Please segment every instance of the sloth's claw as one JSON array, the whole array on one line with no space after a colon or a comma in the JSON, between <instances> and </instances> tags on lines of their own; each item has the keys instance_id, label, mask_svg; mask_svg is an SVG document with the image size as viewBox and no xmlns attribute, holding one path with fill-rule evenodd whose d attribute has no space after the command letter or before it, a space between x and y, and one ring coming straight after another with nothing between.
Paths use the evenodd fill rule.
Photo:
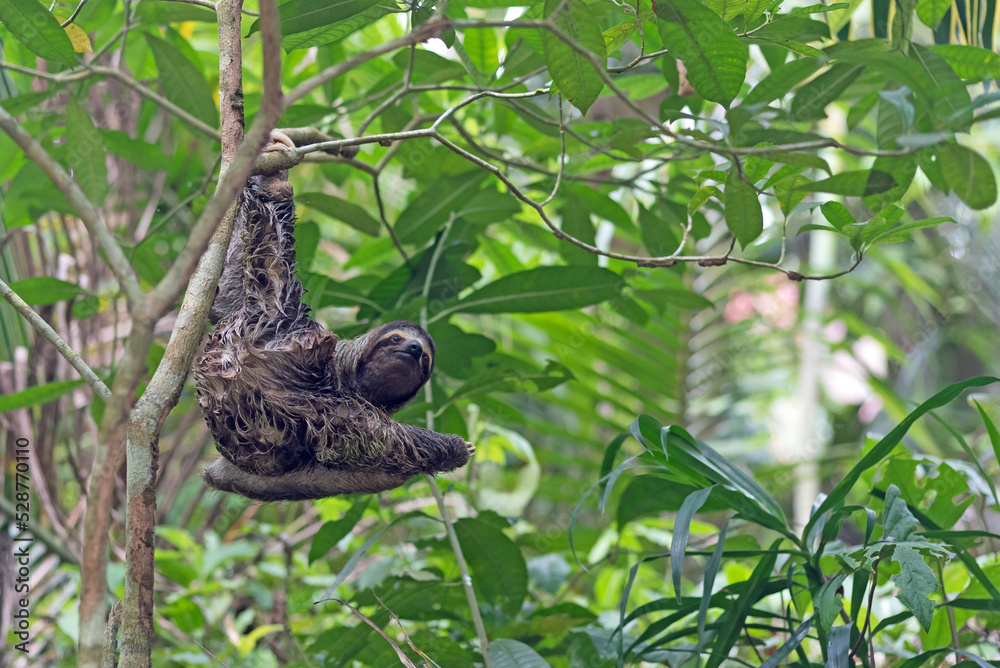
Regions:
<instances>
[{"instance_id":1,"label":"sloth's claw","mask_svg":"<svg viewBox=\"0 0 1000 668\"><path fill-rule=\"evenodd\" d=\"M279 130L275 129L271 131L269 143L264 146L261 153L272 152L282 152L296 148L294 142L285 134Z\"/></svg>"}]
</instances>

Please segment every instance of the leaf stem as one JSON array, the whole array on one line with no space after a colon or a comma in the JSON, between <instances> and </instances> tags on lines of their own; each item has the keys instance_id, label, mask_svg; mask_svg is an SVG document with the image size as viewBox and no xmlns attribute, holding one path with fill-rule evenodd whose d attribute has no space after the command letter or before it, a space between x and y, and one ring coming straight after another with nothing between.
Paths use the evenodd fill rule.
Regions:
<instances>
[{"instance_id":1,"label":"leaf stem","mask_svg":"<svg viewBox=\"0 0 1000 668\"><path fill-rule=\"evenodd\" d=\"M489 643L464 555L446 507L444 496L438 486L434 477L429 475L425 475L442 517L451 547L455 556L468 602L473 622L479 642L485 668L491 668L487 652ZM421 325L426 329L428 325L427 301L437 265L454 221L453 214L445 225L432 255L422 292L424 300L420 315ZM428 382L424 387L425 400L429 406L426 413L426 428L434 430L433 394L432 385Z\"/></svg>"}]
</instances>

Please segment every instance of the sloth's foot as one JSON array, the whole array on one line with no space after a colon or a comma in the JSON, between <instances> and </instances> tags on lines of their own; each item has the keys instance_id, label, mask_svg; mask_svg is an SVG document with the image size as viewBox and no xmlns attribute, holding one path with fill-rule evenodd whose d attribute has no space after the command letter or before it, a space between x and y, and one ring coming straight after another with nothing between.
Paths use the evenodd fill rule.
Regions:
<instances>
[{"instance_id":1,"label":"sloth's foot","mask_svg":"<svg viewBox=\"0 0 1000 668\"><path fill-rule=\"evenodd\" d=\"M271 131L269 142L262 148L262 153L270 152L274 151L283 152L287 150L296 148L294 142L285 134L279 130L275 129Z\"/></svg>"}]
</instances>

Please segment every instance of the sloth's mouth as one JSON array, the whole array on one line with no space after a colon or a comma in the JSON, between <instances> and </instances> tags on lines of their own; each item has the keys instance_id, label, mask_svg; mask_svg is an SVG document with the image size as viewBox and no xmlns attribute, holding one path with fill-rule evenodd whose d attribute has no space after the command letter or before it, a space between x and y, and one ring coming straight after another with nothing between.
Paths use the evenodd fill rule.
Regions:
<instances>
[{"instance_id":1,"label":"sloth's mouth","mask_svg":"<svg viewBox=\"0 0 1000 668\"><path fill-rule=\"evenodd\" d=\"M420 358L422 355L422 350L418 351L397 350L395 353L398 356L406 360L415 364L419 364Z\"/></svg>"}]
</instances>

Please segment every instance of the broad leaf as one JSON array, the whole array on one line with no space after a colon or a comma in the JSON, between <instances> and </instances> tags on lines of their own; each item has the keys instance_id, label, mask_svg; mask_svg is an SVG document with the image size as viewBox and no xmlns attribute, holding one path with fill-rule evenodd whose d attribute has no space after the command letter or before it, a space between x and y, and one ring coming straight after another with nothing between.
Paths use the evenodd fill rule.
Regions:
<instances>
[{"instance_id":1,"label":"broad leaf","mask_svg":"<svg viewBox=\"0 0 1000 668\"><path fill-rule=\"evenodd\" d=\"M544 30L541 37L546 65L556 87L574 106L585 113L596 100L604 85L601 75L590 58L568 44L550 30ZM555 19L555 25L580 48L590 52L595 56L601 69L606 68L604 38L594 16L583 0L545 0L545 17L549 18L557 8L563 9Z\"/></svg>"},{"instance_id":2,"label":"broad leaf","mask_svg":"<svg viewBox=\"0 0 1000 668\"><path fill-rule=\"evenodd\" d=\"M368 495L358 497L341 519L324 523L313 537L308 557L310 564L326 555L332 548L352 530L363 515L372 497Z\"/></svg>"},{"instance_id":3,"label":"broad leaf","mask_svg":"<svg viewBox=\"0 0 1000 668\"><path fill-rule=\"evenodd\" d=\"M457 215L473 197L486 175L485 171L476 170L435 182L414 198L398 218L394 227L401 242L422 245L431 239L438 227L446 223L450 215Z\"/></svg>"},{"instance_id":4,"label":"broad leaf","mask_svg":"<svg viewBox=\"0 0 1000 668\"><path fill-rule=\"evenodd\" d=\"M219 119L218 111L213 100L213 92L200 69L172 44L148 33L144 33L154 57L163 93L166 98L211 127L218 127Z\"/></svg>"},{"instance_id":5,"label":"broad leaf","mask_svg":"<svg viewBox=\"0 0 1000 668\"><path fill-rule=\"evenodd\" d=\"M0 5L0 21L8 31L32 53L44 59L68 65L76 64L76 56L70 38L50 11L37 0L1 0Z\"/></svg>"},{"instance_id":6,"label":"broad leaf","mask_svg":"<svg viewBox=\"0 0 1000 668\"><path fill-rule=\"evenodd\" d=\"M504 638L500 638L490 642L487 653L490 661L490 665L496 668L550 668L550 664L543 659L536 651L526 644L515 640Z\"/></svg>"},{"instance_id":7,"label":"broad leaf","mask_svg":"<svg viewBox=\"0 0 1000 668\"><path fill-rule=\"evenodd\" d=\"M75 284L51 277L32 277L11 283L10 287L28 304L34 306L52 304L79 296L87 294L87 291Z\"/></svg>"},{"instance_id":8,"label":"broad leaf","mask_svg":"<svg viewBox=\"0 0 1000 668\"><path fill-rule=\"evenodd\" d=\"M548 266L507 275L483 287L464 298L450 310L468 313L526 313L574 309L604 301L618 295L624 283L619 275L605 268L564 266Z\"/></svg>"},{"instance_id":9,"label":"broad leaf","mask_svg":"<svg viewBox=\"0 0 1000 668\"><path fill-rule=\"evenodd\" d=\"M0 414L32 406L48 403L84 384L84 380L72 380L55 382L31 387L16 393L0 396Z\"/></svg>"},{"instance_id":10,"label":"broad leaf","mask_svg":"<svg viewBox=\"0 0 1000 668\"><path fill-rule=\"evenodd\" d=\"M75 179L92 204L99 207L103 204L107 192L108 186L105 152L101 134L93 125L86 111L75 97L69 97L66 110L66 128L67 158Z\"/></svg>"},{"instance_id":11,"label":"broad leaf","mask_svg":"<svg viewBox=\"0 0 1000 668\"><path fill-rule=\"evenodd\" d=\"M763 227L763 216L759 196L753 186L744 179L737 164L734 164L729 173L725 190L725 218L727 226L734 235L744 249L762 233Z\"/></svg>"},{"instance_id":12,"label":"broad leaf","mask_svg":"<svg viewBox=\"0 0 1000 668\"><path fill-rule=\"evenodd\" d=\"M378 236L382 224L360 206L334 196L316 192L307 192L296 196L297 203L310 207L320 212L344 223L360 232L372 236Z\"/></svg>"},{"instance_id":13,"label":"broad leaf","mask_svg":"<svg viewBox=\"0 0 1000 668\"><path fill-rule=\"evenodd\" d=\"M732 28L713 11L696 0L662 0L656 7L659 31L664 44L673 55L685 64L689 83L701 97L728 106L739 92L746 75L746 50Z\"/></svg>"},{"instance_id":14,"label":"broad leaf","mask_svg":"<svg viewBox=\"0 0 1000 668\"><path fill-rule=\"evenodd\" d=\"M973 209L986 209L997 200L997 188L995 175L988 161L980 153L956 143L945 143L935 147L937 162L944 180L960 199Z\"/></svg>"},{"instance_id":15,"label":"broad leaf","mask_svg":"<svg viewBox=\"0 0 1000 668\"><path fill-rule=\"evenodd\" d=\"M480 520L467 518L455 521L455 529L471 572L474 586L485 603L500 606L510 617L517 613L527 593L528 578L526 564L520 549L500 530Z\"/></svg>"}]
</instances>

